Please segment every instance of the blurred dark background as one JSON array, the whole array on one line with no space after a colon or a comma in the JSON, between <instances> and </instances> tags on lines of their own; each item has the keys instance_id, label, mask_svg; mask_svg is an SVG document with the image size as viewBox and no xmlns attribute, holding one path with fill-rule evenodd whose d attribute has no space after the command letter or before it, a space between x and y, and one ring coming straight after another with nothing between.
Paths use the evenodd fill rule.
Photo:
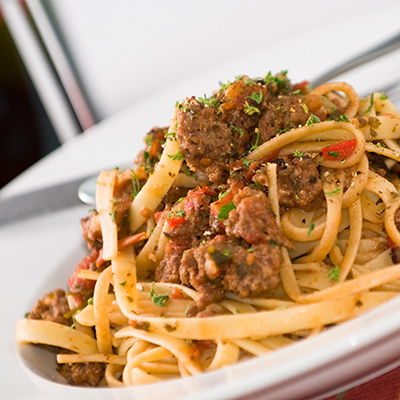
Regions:
<instances>
[{"instance_id":1,"label":"blurred dark background","mask_svg":"<svg viewBox=\"0 0 400 400\"><path fill-rule=\"evenodd\" d=\"M0 188L41 158L59 146L60 144L52 128L24 67L2 16L0 8L0 150Z\"/></svg>"}]
</instances>

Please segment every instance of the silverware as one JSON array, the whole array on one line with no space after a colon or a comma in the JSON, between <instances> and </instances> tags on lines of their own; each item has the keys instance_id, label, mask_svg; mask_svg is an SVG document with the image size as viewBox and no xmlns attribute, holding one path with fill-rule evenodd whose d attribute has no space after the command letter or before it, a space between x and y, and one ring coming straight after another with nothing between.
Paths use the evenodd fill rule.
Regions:
<instances>
[{"instance_id":1,"label":"silverware","mask_svg":"<svg viewBox=\"0 0 400 400\"><path fill-rule=\"evenodd\" d=\"M400 33L396 35L376 46L340 64L325 72L319 76L312 80L312 86L315 87L320 85L334 78L359 66L367 63L378 58L383 56L400 48Z\"/></svg>"},{"instance_id":2,"label":"silverware","mask_svg":"<svg viewBox=\"0 0 400 400\"><path fill-rule=\"evenodd\" d=\"M16 222L23 219L79 205L83 204L77 193L81 184L86 179L81 177L77 179L29 192L0 199L0 228L6 224ZM95 178L91 175L91 179L95 182Z\"/></svg>"}]
</instances>

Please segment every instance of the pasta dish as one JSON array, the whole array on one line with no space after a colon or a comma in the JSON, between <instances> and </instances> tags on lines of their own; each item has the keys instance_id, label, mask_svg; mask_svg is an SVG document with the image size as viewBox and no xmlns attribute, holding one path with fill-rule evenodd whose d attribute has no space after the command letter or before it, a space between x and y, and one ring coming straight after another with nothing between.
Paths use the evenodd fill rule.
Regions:
<instances>
[{"instance_id":1,"label":"pasta dish","mask_svg":"<svg viewBox=\"0 0 400 400\"><path fill-rule=\"evenodd\" d=\"M97 178L96 206L80 224L89 252L72 273L66 290L58 289L46 294L16 326L16 342L39 344L55 351L60 374L72 385L114 387L147 384L211 371L269 353L313 336L364 313L397 296L400 291L400 196L400 114L385 94L376 92L362 99L346 82L328 83L312 89L306 81L293 85L285 72L254 79L244 75L224 84L209 97L189 97L176 103L169 127L155 127L144 137L144 149L138 154L132 169L102 171Z\"/></svg>"}]
</instances>

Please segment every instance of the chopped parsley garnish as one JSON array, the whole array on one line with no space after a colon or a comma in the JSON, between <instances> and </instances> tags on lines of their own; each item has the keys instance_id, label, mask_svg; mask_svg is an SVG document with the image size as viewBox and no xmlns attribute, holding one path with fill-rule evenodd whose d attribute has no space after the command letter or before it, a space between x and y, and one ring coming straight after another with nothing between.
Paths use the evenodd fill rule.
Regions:
<instances>
[{"instance_id":1,"label":"chopped parsley garnish","mask_svg":"<svg viewBox=\"0 0 400 400\"><path fill-rule=\"evenodd\" d=\"M330 270L326 275L328 277L334 282L338 282L340 277L340 270L339 266L336 266Z\"/></svg>"},{"instance_id":2,"label":"chopped parsley garnish","mask_svg":"<svg viewBox=\"0 0 400 400\"><path fill-rule=\"evenodd\" d=\"M226 205L222 206L221 207L218 214L217 219L219 220L228 218L230 211L231 211L237 208L236 207L232 201Z\"/></svg>"},{"instance_id":3,"label":"chopped parsley garnish","mask_svg":"<svg viewBox=\"0 0 400 400\"><path fill-rule=\"evenodd\" d=\"M127 281L123 281L125 282L121 282L120 285L124 287L126 286Z\"/></svg>"},{"instance_id":4,"label":"chopped parsley garnish","mask_svg":"<svg viewBox=\"0 0 400 400\"><path fill-rule=\"evenodd\" d=\"M306 123L306 126L313 126L315 122L316 123L320 123L321 122L319 118L314 114L311 114Z\"/></svg>"},{"instance_id":5,"label":"chopped parsley garnish","mask_svg":"<svg viewBox=\"0 0 400 400\"><path fill-rule=\"evenodd\" d=\"M183 211L176 211L175 214L180 217L185 217L185 212Z\"/></svg>"},{"instance_id":6,"label":"chopped parsley garnish","mask_svg":"<svg viewBox=\"0 0 400 400\"><path fill-rule=\"evenodd\" d=\"M146 134L145 141L147 145L147 146L151 147L152 145L152 140L153 138L151 134L148 134L147 136Z\"/></svg>"},{"instance_id":7,"label":"chopped parsley garnish","mask_svg":"<svg viewBox=\"0 0 400 400\"><path fill-rule=\"evenodd\" d=\"M73 318L73 322L71 326L70 325L70 329L74 329L76 325L76 319L77 313L78 315L81 311L81 309L78 309L73 315L72 320Z\"/></svg>"},{"instance_id":8,"label":"chopped parsley garnish","mask_svg":"<svg viewBox=\"0 0 400 400\"><path fill-rule=\"evenodd\" d=\"M239 134L240 139L242 137L243 137L244 134L243 130L233 125L231 127L231 131L234 133L238 132Z\"/></svg>"},{"instance_id":9,"label":"chopped parsley garnish","mask_svg":"<svg viewBox=\"0 0 400 400\"><path fill-rule=\"evenodd\" d=\"M259 93L254 92L249 96L248 96L245 98L249 98L253 100L258 104L260 104L263 98L263 94L261 90L260 89Z\"/></svg>"},{"instance_id":10,"label":"chopped parsley garnish","mask_svg":"<svg viewBox=\"0 0 400 400\"><path fill-rule=\"evenodd\" d=\"M374 104L374 93L371 93L370 98L370 104L367 110L365 110L363 114L365 115L366 114L370 112L371 111Z\"/></svg>"},{"instance_id":11,"label":"chopped parsley garnish","mask_svg":"<svg viewBox=\"0 0 400 400\"><path fill-rule=\"evenodd\" d=\"M329 156L331 156L335 158L338 158L339 154L337 151L328 151L327 154Z\"/></svg>"},{"instance_id":12,"label":"chopped parsley garnish","mask_svg":"<svg viewBox=\"0 0 400 400\"><path fill-rule=\"evenodd\" d=\"M283 133L285 133L289 131L291 129L287 128L284 128L286 129L277 129L276 134L277 136Z\"/></svg>"},{"instance_id":13,"label":"chopped parsley garnish","mask_svg":"<svg viewBox=\"0 0 400 400\"><path fill-rule=\"evenodd\" d=\"M132 174L132 180L133 186L131 194L131 197L134 198L137 196L141 189L140 183L138 178L134 170L131 170Z\"/></svg>"},{"instance_id":14,"label":"chopped parsley garnish","mask_svg":"<svg viewBox=\"0 0 400 400\"><path fill-rule=\"evenodd\" d=\"M256 139L255 143L250 149L250 151L252 151L256 149L257 147L258 149L260 138L260 132L258 128L256 131Z\"/></svg>"},{"instance_id":15,"label":"chopped parsley garnish","mask_svg":"<svg viewBox=\"0 0 400 400\"><path fill-rule=\"evenodd\" d=\"M308 233L308 237L311 237L312 231L314 230L315 226L313 221L312 220L309 226Z\"/></svg>"},{"instance_id":16,"label":"chopped parsley garnish","mask_svg":"<svg viewBox=\"0 0 400 400\"><path fill-rule=\"evenodd\" d=\"M244 82L249 85L252 86L257 85L257 83L250 79L246 79Z\"/></svg>"},{"instance_id":17,"label":"chopped parsley garnish","mask_svg":"<svg viewBox=\"0 0 400 400\"><path fill-rule=\"evenodd\" d=\"M290 95L303 94L303 92L299 89L296 90L290 93Z\"/></svg>"},{"instance_id":18,"label":"chopped parsley garnish","mask_svg":"<svg viewBox=\"0 0 400 400\"><path fill-rule=\"evenodd\" d=\"M296 150L293 154L294 157L300 157L298 158L303 157L306 156L304 155L306 154L300 151Z\"/></svg>"},{"instance_id":19,"label":"chopped parsley garnish","mask_svg":"<svg viewBox=\"0 0 400 400\"><path fill-rule=\"evenodd\" d=\"M163 307L165 306L169 299L169 296L167 295L157 294L159 295L154 296L152 300L153 300L153 302L156 306Z\"/></svg>"},{"instance_id":20,"label":"chopped parsley garnish","mask_svg":"<svg viewBox=\"0 0 400 400\"><path fill-rule=\"evenodd\" d=\"M169 297L168 295L158 294L155 293L154 286L155 282L152 282L151 289L149 293L149 300L152 300L155 305L162 307L164 307L169 299Z\"/></svg>"},{"instance_id":21,"label":"chopped parsley garnish","mask_svg":"<svg viewBox=\"0 0 400 400\"><path fill-rule=\"evenodd\" d=\"M331 196L338 193L341 193L341 188L338 188L330 192L325 192L326 195Z\"/></svg>"},{"instance_id":22,"label":"chopped parsley garnish","mask_svg":"<svg viewBox=\"0 0 400 400\"><path fill-rule=\"evenodd\" d=\"M243 165L247 168L249 168L250 164L254 161L250 160L247 160L245 156L243 159Z\"/></svg>"},{"instance_id":23,"label":"chopped parsley garnish","mask_svg":"<svg viewBox=\"0 0 400 400\"><path fill-rule=\"evenodd\" d=\"M220 192L218 196L219 199L221 199L227 195L230 191L229 187L225 192Z\"/></svg>"},{"instance_id":24,"label":"chopped parsley garnish","mask_svg":"<svg viewBox=\"0 0 400 400\"><path fill-rule=\"evenodd\" d=\"M337 118L336 119L337 122L343 121L341 122L350 122L347 116L343 114L342 114Z\"/></svg>"},{"instance_id":25,"label":"chopped parsley garnish","mask_svg":"<svg viewBox=\"0 0 400 400\"><path fill-rule=\"evenodd\" d=\"M222 253L224 256L228 256L229 254L229 249L225 249Z\"/></svg>"},{"instance_id":26,"label":"chopped parsley garnish","mask_svg":"<svg viewBox=\"0 0 400 400\"><path fill-rule=\"evenodd\" d=\"M165 140L166 139L169 137L176 138L176 132L167 132L164 136Z\"/></svg>"},{"instance_id":27,"label":"chopped parsley garnish","mask_svg":"<svg viewBox=\"0 0 400 400\"><path fill-rule=\"evenodd\" d=\"M168 155L168 157L172 160L184 160L184 157L181 151L182 150L178 150L176 154L174 155Z\"/></svg>"},{"instance_id":28,"label":"chopped parsley garnish","mask_svg":"<svg viewBox=\"0 0 400 400\"><path fill-rule=\"evenodd\" d=\"M199 102L208 106L212 106L217 107L220 105L220 101L217 98L213 97L207 98L207 97L204 93L204 97L199 97L198 100Z\"/></svg>"},{"instance_id":29,"label":"chopped parsley garnish","mask_svg":"<svg viewBox=\"0 0 400 400\"><path fill-rule=\"evenodd\" d=\"M385 100L389 98L388 97L384 92L381 92L379 99L381 100Z\"/></svg>"},{"instance_id":30,"label":"chopped parsley garnish","mask_svg":"<svg viewBox=\"0 0 400 400\"><path fill-rule=\"evenodd\" d=\"M95 208L91 209L88 211L89 213L93 211L95 214L99 215L99 211L98 213L97 209L93 209Z\"/></svg>"},{"instance_id":31,"label":"chopped parsley garnish","mask_svg":"<svg viewBox=\"0 0 400 400\"><path fill-rule=\"evenodd\" d=\"M255 113L260 113L260 111L257 107L251 106L249 105L247 101L246 100L244 107L244 112L248 115L253 115Z\"/></svg>"}]
</instances>

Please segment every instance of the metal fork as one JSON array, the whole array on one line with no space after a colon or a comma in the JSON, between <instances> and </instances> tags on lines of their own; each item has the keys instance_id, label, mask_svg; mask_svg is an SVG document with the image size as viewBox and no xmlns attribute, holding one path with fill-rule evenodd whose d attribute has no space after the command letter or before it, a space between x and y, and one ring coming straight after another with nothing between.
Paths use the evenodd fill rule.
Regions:
<instances>
[{"instance_id":1,"label":"metal fork","mask_svg":"<svg viewBox=\"0 0 400 400\"><path fill-rule=\"evenodd\" d=\"M398 34L385 41L378 45L340 64L325 72L316 78L312 80L312 86L316 87L333 79L344 73L369 62L392 52L395 50L400 48L400 32Z\"/></svg>"}]
</instances>

